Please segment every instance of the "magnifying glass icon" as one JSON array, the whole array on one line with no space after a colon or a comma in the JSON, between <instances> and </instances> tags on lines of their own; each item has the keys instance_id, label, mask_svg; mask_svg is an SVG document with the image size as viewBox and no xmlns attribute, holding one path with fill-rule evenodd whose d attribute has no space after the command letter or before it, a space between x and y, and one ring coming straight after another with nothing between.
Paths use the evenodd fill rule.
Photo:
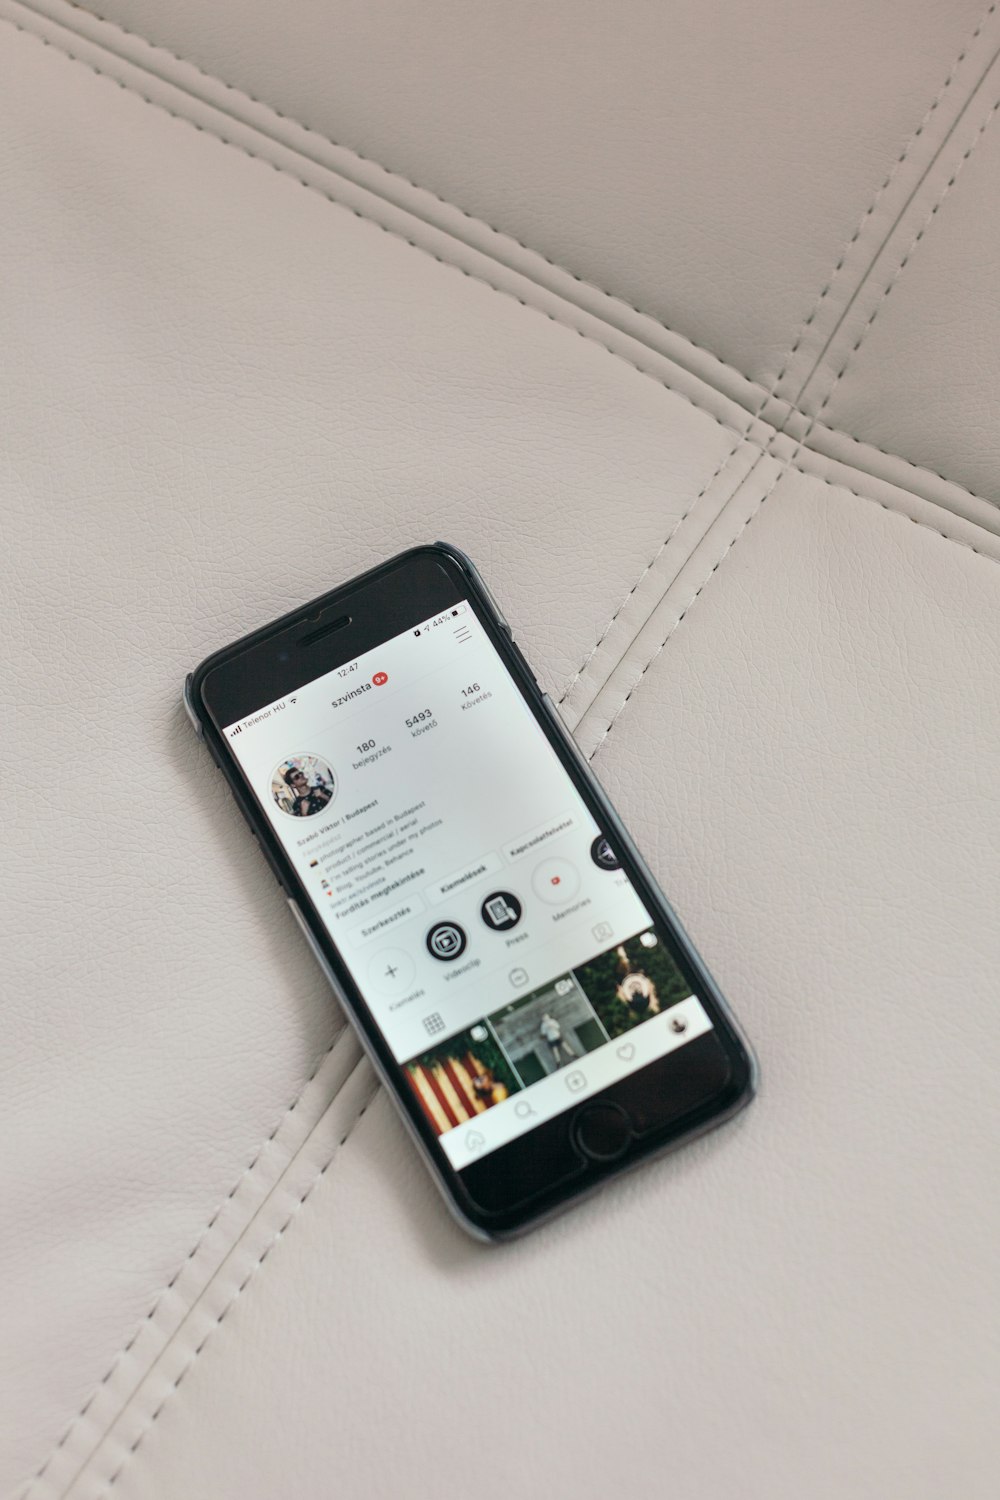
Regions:
<instances>
[{"instance_id":1,"label":"magnifying glass icon","mask_svg":"<svg viewBox=\"0 0 1000 1500\"><path fill-rule=\"evenodd\" d=\"M525 1119L536 1114L536 1112L530 1102L521 1100L515 1104L515 1115L521 1119Z\"/></svg>"}]
</instances>

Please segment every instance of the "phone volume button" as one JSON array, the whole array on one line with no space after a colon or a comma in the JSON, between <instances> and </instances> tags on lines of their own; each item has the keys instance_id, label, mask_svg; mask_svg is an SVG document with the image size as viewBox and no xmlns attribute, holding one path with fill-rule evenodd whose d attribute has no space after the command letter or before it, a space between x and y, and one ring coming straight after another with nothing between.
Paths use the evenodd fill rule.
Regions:
<instances>
[{"instance_id":1,"label":"phone volume button","mask_svg":"<svg viewBox=\"0 0 1000 1500\"><path fill-rule=\"evenodd\" d=\"M186 713L197 735L201 739L205 738L203 726L194 707L192 687L193 683L193 673L189 673L185 680L182 699Z\"/></svg>"},{"instance_id":2,"label":"phone volume button","mask_svg":"<svg viewBox=\"0 0 1000 1500\"><path fill-rule=\"evenodd\" d=\"M286 896L287 902L292 914L321 970L337 997L344 1007L350 1020L354 1023L353 1013L339 980L332 970L327 957L312 931L297 901L292 896Z\"/></svg>"},{"instance_id":3,"label":"phone volume button","mask_svg":"<svg viewBox=\"0 0 1000 1500\"><path fill-rule=\"evenodd\" d=\"M517 643L511 638L510 645L510 649L513 653L531 680L537 685L538 680L529 663Z\"/></svg>"},{"instance_id":4,"label":"phone volume button","mask_svg":"<svg viewBox=\"0 0 1000 1500\"><path fill-rule=\"evenodd\" d=\"M548 692L543 692L542 699L548 713L564 736L568 735L568 731L559 711L552 698Z\"/></svg>"},{"instance_id":5,"label":"phone volume button","mask_svg":"<svg viewBox=\"0 0 1000 1500\"><path fill-rule=\"evenodd\" d=\"M546 692L541 695L549 718L555 730L589 781L594 782L594 775L579 746L556 705L550 695Z\"/></svg>"}]
</instances>

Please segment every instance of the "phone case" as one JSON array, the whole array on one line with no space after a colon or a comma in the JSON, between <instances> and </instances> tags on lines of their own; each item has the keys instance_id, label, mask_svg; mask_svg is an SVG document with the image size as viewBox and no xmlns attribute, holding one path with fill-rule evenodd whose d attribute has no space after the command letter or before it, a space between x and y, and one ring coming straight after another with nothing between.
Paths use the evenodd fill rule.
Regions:
<instances>
[{"instance_id":1,"label":"phone case","mask_svg":"<svg viewBox=\"0 0 1000 1500\"><path fill-rule=\"evenodd\" d=\"M432 545L463 572L468 586L505 640L519 677L600 810L600 818L620 850L625 851L653 893L702 991L718 1010L746 1055L749 1069L748 1085L731 1106L640 1156L605 1172L599 1179L512 1227L489 1228L465 1214L452 1189L449 1172L444 1170L410 1115L389 1068L369 1035L305 913L284 886L283 873L264 840L257 839L274 872L294 918L376 1072L387 1091L453 1217L466 1232L486 1243L514 1238L596 1192L604 1183L683 1145L732 1118L748 1104L758 1090L759 1068L756 1056L728 1004L548 694L543 691L516 643L510 626L474 564L462 550L444 541ZM199 686L209 671L228 657L276 633L282 626L294 622L301 613L301 606L206 658L186 679L183 694L184 706L197 735L207 744L255 835L254 814L246 799L243 786L218 754L199 711ZM405 552L348 581L346 589L373 580L408 556Z\"/></svg>"}]
</instances>

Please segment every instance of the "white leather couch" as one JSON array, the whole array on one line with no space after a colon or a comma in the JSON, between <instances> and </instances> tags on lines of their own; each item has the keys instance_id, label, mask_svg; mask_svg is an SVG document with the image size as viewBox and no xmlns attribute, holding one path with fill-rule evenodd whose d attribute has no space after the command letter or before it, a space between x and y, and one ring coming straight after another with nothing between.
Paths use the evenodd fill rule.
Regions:
<instances>
[{"instance_id":1,"label":"white leather couch","mask_svg":"<svg viewBox=\"0 0 1000 1500\"><path fill-rule=\"evenodd\" d=\"M997 1487L998 787L1000 604L1000 6L977 0L698 0L537 3L136 0L0 0L0 252L6 741L2 1298L2 1494L23 1500L220 1500L674 1496L684 1500L992 1500ZM763 1091L740 1120L508 1248L484 1250L452 1225L371 1074L179 703L183 673L209 650L409 543L442 535L473 554L758 1046Z\"/></svg>"}]
</instances>

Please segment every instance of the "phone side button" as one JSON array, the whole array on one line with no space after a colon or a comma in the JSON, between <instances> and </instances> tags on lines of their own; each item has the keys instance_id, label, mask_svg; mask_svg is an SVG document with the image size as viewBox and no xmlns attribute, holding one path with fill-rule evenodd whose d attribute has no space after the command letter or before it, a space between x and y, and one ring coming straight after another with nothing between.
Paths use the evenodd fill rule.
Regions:
<instances>
[{"instance_id":1,"label":"phone side button","mask_svg":"<svg viewBox=\"0 0 1000 1500\"><path fill-rule=\"evenodd\" d=\"M258 832L251 819L250 815L240 802L234 797L238 807L244 818L251 836L256 841L261 853L263 854L280 890L287 896L284 878L280 867L266 844L261 842ZM212 744L206 741L210 750ZM217 767L221 770L221 766Z\"/></svg>"},{"instance_id":2,"label":"phone side button","mask_svg":"<svg viewBox=\"0 0 1000 1500\"><path fill-rule=\"evenodd\" d=\"M538 681L537 677L515 640L511 637L509 648L519 661L531 680L537 685Z\"/></svg>"},{"instance_id":3,"label":"phone side button","mask_svg":"<svg viewBox=\"0 0 1000 1500\"><path fill-rule=\"evenodd\" d=\"M192 691L193 673L189 673L185 680L182 699L186 713L198 737L204 740L204 728L194 708Z\"/></svg>"},{"instance_id":4,"label":"phone side button","mask_svg":"<svg viewBox=\"0 0 1000 1500\"><path fill-rule=\"evenodd\" d=\"M327 958L315 937L298 904L292 897L287 897L287 903L312 952L324 975L339 1000L346 1005L341 986L329 965Z\"/></svg>"}]
</instances>

